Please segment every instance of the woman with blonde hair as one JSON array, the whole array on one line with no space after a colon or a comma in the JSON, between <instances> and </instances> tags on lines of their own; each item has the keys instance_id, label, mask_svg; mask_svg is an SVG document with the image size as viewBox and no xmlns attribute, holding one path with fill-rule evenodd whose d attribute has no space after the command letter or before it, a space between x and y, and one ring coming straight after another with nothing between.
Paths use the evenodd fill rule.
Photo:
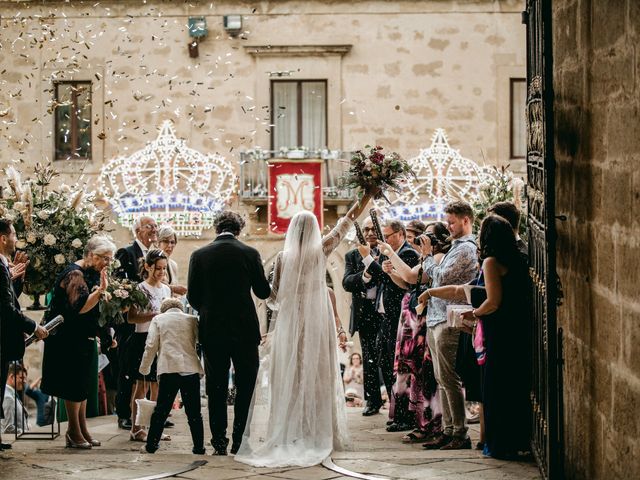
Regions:
<instances>
[{"instance_id":1,"label":"woman with blonde hair","mask_svg":"<svg viewBox=\"0 0 640 480\"><path fill-rule=\"evenodd\" d=\"M177 262L170 258L178 242L177 234L171 226L162 226L158 232L158 246L166 255L168 263L167 274L164 282L169 286L173 295L184 295L187 291L186 287L178 283L178 275L179 275Z\"/></svg>"},{"instance_id":2,"label":"woman with blonde hair","mask_svg":"<svg viewBox=\"0 0 640 480\"><path fill-rule=\"evenodd\" d=\"M89 432L86 421L87 401L92 375L97 376L97 371L91 369L93 356L96 348L96 338L99 332L99 301L108 284L107 267L113 261L116 247L107 237L96 235L89 240L85 246L83 258L67 266L58 277L54 286L54 291L46 317L48 320L60 314L64 317L64 323L57 329L56 334L49 337L45 343L41 390L50 395L64 399L68 420L68 429L66 435L66 447L71 448L89 449L100 444Z\"/></svg>"}]
</instances>

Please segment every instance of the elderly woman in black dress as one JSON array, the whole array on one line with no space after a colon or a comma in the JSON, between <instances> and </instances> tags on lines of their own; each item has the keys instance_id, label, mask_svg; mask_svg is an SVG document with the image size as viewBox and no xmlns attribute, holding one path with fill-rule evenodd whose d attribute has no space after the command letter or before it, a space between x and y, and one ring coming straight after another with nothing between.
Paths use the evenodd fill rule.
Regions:
<instances>
[{"instance_id":1,"label":"elderly woman in black dress","mask_svg":"<svg viewBox=\"0 0 640 480\"><path fill-rule=\"evenodd\" d=\"M99 332L99 299L108 286L107 267L113 260L116 247L107 237L96 235L87 242L82 259L66 267L56 280L53 294L47 318L62 314L65 322L45 343L41 391L64 400L68 416L68 429L66 433L66 447L88 449L101 444L89 433L86 421L86 406L91 378L91 358L95 350L96 337Z\"/></svg>"}]
</instances>

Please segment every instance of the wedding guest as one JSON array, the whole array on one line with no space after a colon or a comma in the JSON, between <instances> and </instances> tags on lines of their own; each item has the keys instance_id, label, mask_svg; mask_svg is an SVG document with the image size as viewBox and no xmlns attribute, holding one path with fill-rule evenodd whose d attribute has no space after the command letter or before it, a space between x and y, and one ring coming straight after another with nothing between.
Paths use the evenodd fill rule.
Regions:
<instances>
[{"instance_id":1,"label":"wedding guest","mask_svg":"<svg viewBox=\"0 0 640 480\"><path fill-rule=\"evenodd\" d=\"M167 255L168 263L167 276L165 281L169 286L174 296L186 294L187 290L185 286L178 283L178 265L174 260L170 258L178 241L176 232L171 226L162 226L158 233L158 242L159 248Z\"/></svg>"},{"instance_id":2,"label":"wedding guest","mask_svg":"<svg viewBox=\"0 0 640 480\"><path fill-rule=\"evenodd\" d=\"M33 400L36 404L36 412L37 410L36 423L39 426L43 426L53 424L53 414L52 405L55 404L55 400L50 396L42 392L39 387L41 380L41 376L37 379L29 384L28 379L28 371L26 367L24 367L27 378L25 381L25 394Z\"/></svg>"},{"instance_id":3,"label":"wedding guest","mask_svg":"<svg viewBox=\"0 0 640 480\"><path fill-rule=\"evenodd\" d=\"M156 406L152 415L145 448L147 452L154 453L158 448L165 422L169 414L176 396L179 390L184 405L192 438L194 454L205 454L204 433L199 390L201 377L204 373L196 349L198 338L198 320L196 316L184 314L181 300L174 298L167 298L161 302L159 315L155 316L150 325L144 353L139 370L143 376L149 375L157 353L157 374L159 382L159 389Z\"/></svg>"},{"instance_id":4,"label":"wedding guest","mask_svg":"<svg viewBox=\"0 0 640 480\"><path fill-rule=\"evenodd\" d=\"M471 448L471 441L467 434L464 396L461 379L455 368L460 331L447 325L446 306L448 302L437 298L430 298L427 307L427 340L433 363L443 411L443 432L426 442L423 446L427 449L441 449L446 450ZM448 204L445 208L447 224L452 241L451 249L438 265L433 256L427 256L422 265L422 281L431 281L433 287L455 284L464 284L475 278L477 270L476 244L472 234L473 220L473 210L467 202L456 201ZM415 283L421 266L412 267L391 251L391 262L401 278L410 283ZM428 249L431 245L430 237L424 236L422 242L423 246ZM391 250L387 247L382 248L384 254Z\"/></svg>"},{"instance_id":5,"label":"wedding guest","mask_svg":"<svg viewBox=\"0 0 640 480\"><path fill-rule=\"evenodd\" d=\"M407 223L406 230L406 239L410 246L420 253L420 244L415 239L425 232L426 226L422 221L418 220L413 220Z\"/></svg>"},{"instance_id":6,"label":"wedding guest","mask_svg":"<svg viewBox=\"0 0 640 480\"><path fill-rule=\"evenodd\" d=\"M380 393L379 361L376 349L376 340L381 322L381 314L376 311L377 282L364 282L363 274L365 269L362 253L366 256L371 252L374 257L378 256L377 244L378 240L371 219L367 218L362 224L363 234L368 245L369 249L361 253L358 248L351 250L345 254L345 270L342 282L344 290L351 293L352 297L349 332L352 337L358 331L362 350L364 378L364 398L366 402L366 406L362 413L363 416L370 416L378 413L383 403Z\"/></svg>"},{"instance_id":7,"label":"wedding guest","mask_svg":"<svg viewBox=\"0 0 640 480\"><path fill-rule=\"evenodd\" d=\"M345 394L347 397L351 397L355 399L362 399L364 396L362 356L357 352L353 352L349 358L349 364L345 369L343 376L344 385L345 387Z\"/></svg>"},{"instance_id":8,"label":"wedding guest","mask_svg":"<svg viewBox=\"0 0 640 480\"><path fill-rule=\"evenodd\" d=\"M528 246L521 238L519 233L521 217L521 213L517 206L512 202L503 201L505 202L497 202L488 208L487 212L497 215L508 221L511 226L514 233L518 249L523 255L528 255Z\"/></svg>"},{"instance_id":9,"label":"wedding guest","mask_svg":"<svg viewBox=\"0 0 640 480\"><path fill-rule=\"evenodd\" d=\"M401 303L408 286L406 282L394 271L393 266L386 256L381 256L376 263L369 251L369 246L359 246L365 266L364 277L365 284L372 280L378 287L376 309L382 316L381 326L378 334L377 345L381 370L387 392L393 392L392 388L395 381L394 370L395 348L401 308ZM406 232L403 222L393 220L385 223L382 229L384 240L390 249L390 253L394 253L406 265L412 267L419 263L419 254L406 242ZM387 427L387 431L393 432L409 430L413 428L415 421L406 403L395 404L395 399L391 396L391 403L394 407L393 423Z\"/></svg>"},{"instance_id":10,"label":"wedding guest","mask_svg":"<svg viewBox=\"0 0 640 480\"><path fill-rule=\"evenodd\" d=\"M483 380L483 408L485 424L485 438L484 455L502 459L516 459L519 452L529 451L530 433L530 402L529 398L531 362L526 340L530 335L528 317L521 314L523 306L528 304L528 268L526 257L519 251L511 224L500 216L490 215L483 220L480 231L480 254L487 298L479 307L464 315L468 319L481 318L486 352Z\"/></svg>"},{"instance_id":11,"label":"wedding guest","mask_svg":"<svg viewBox=\"0 0 640 480\"><path fill-rule=\"evenodd\" d=\"M115 256L120 265L116 270L116 276L129 279L138 283L142 281L140 274L141 264L148 251L157 241L158 226L154 219L148 216L143 216L136 219L132 228L135 238L131 245L118 249ZM118 371L114 372L117 376L118 391L116 395L115 404L119 427L128 430L132 429L131 412L131 396L135 380L129 376L126 361L128 357L128 344L134 332L133 326L129 322L124 322L116 327L115 337L118 345L117 350L118 361L116 366Z\"/></svg>"},{"instance_id":12,"label":"wedding guest","mask_svg":"<svg viewBox=\"0 0 640 480\"><path fill-rule=\"evenodd\" d=\"M99 299L108 286L107 267L113 260L116 247L107 237L96 235L87 242L82 259L66 267L56 279L49 309L45 315L47 320L58 315L64 316L64 322L45 343L41 389L45 393L63 399L68 417L68 429L66 435L66 447L71 448L89 449L93 446L100 446L100 442L90 434L86 421L86 410L90 384L97 382L97 368L92 360L96 350L96 337L99 332ZM112 340L104 338L101 343L109 344Z\"/></svg>"},{"instance_id":13,"label":"wedding guest","mask_svg":"<svg viewBox=\"0 0 640 480\"><path fill-rule=\"evenodd\" d=\"M16 251L17 236L12 222L6 219L0 219L0 356L0 398L4 398L4 393L10 362L19 360L23 357L25 349L24 335L33 333L40 339L46 338L48 334L47 330L37 324L22 313L18 298L22 289L20 280L26 270L27 262L26 255L15 256L20 259L11 267L10 262ZM12 445L3 443L0 436L0 451L4 449L10 449ZM0 418L4 418L1 406L0 408Z\"/></svg>"},{"instance_id":14,"label":"wedding guest","mask_svg":"<svg viewBox=\"0 0 640 480\"><path fill-rule=\"evenodd\" d=\"M127 364L129 377L135 379L135 384L131 400L132 426L129 440L143 442L147 441L147 435L143 427L136 424L137 405L136 400L143 399L150 393L150 400L155 401L158 394L158 389L156 367L157 362L154 361L147 375L142 375L139 370L145 349L145 345L152 320L160 311L161 304L164 299L171 297L171 290L165 283L168 262L165 254L159 249L152 249L146 254L140 276L144 279L138 286L147 296L150 302L147 311L139 311L133 306L128 314L127 321L135 325L135 331L130 341ZM168 436L163 435L160 439L169 440Z\"/></svg>"},{"instance_id":15,"label":"wedding guest","mask_svg":"<svg viewBox=\"0 0 640 480\"><path fill-rule=\"evenodd\" d=\"M399 399L406 395L404 400L409 406L409 410L414 413L416 422L416 429L403 437L402 442L411 443L423 441L429 436L441 432L441 414L435 413L441 411L440 405L436 405L437 384L435 377L433 366L426 344L427 331L426 322L426 316L418 313L416 309L418 296L424 289L420 283L422 275L418 275L418 282L412 292L407 293L403 299L400 321L400 326L397 337L395 363L396 379L394 386L394 398ZM433 241L431 248L425 251L425 255L433 255L435 261L438 265L450 247L448 239L449 233L445 225L441 222L435 222L426 226L426 233ZM418 241L413 245L419 245Z\"/></svg>"},{"instance_id":16,"label":"wedding guest","mask_svg":"<svg viewBox=\"0 0 640 480\"><path fill-rule=\"evenodd\" d=\"M1 429L2 433L21 433L29 431L31 427L28 418L28 413L24 407L20 397L19 392L23 389L26 378L26 371L22 365L18 363L11 363L9 367L7 380L2 405L5 416L1 422Z\"/></svg>"}]
</instances>

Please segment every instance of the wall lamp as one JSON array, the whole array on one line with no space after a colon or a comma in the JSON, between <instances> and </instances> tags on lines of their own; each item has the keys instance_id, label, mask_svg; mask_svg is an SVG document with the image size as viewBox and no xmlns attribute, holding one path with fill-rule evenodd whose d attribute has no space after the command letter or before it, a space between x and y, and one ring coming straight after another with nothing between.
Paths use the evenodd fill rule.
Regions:
<instances>
[{"instance_id":1,"label":"wall lamp","mask_svg":"<svg viewBox=\"0 0 640 480\"><path fill-rule=\"evenodd\" d=\"M242 22L242 15L236 14L229 15L223 15L223 25L225 30L230 36L235 37L239 35L242 31L243 27Z\"/></svg>"}]
</instances>

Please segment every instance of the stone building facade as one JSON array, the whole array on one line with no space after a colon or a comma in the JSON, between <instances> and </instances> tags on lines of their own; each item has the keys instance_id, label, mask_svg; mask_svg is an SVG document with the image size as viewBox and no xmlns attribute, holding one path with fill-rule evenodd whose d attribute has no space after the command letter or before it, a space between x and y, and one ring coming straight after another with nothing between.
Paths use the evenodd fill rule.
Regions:
<instances>
[{"instance_id":1,"label":"stone building facade","mask_svg":"<svg viewBox=\"0 0 640 480\"><path fill-rule=\"evenodd\" d=\"M637 46L640 40L640 3L636 1L556 0L554 4L554 73L557 177L556 181L557 213L567 216L566 222L557 221L558 237L557 251L558 269L565 296L564 305L559 308L559 324L564 328L565 360L564 374L566 465L566 477L577 479L623 479L640 478L640 272L640 224L636 216L640 210L640 55Z\"/></svg>"},{"instance_id":2,"label":"stone building facade","mask_svg":"<svg viewBox=\"0 0 640 480\"><path fill-rule=\"evenodd\" d=\"M521 2L517 0L434 1L221 1L0 1L0 167L21 159L24 172L35 162L55 159L54 87L57 81L91 81L91 160L54 160L68 182L83 172L83 180L93 189L99 170L107 160L134 152L156 137L157 129L166 118L173 121L177 133L192 149L223 154L239 170L239 151L257 146L270 147L271 82L279 79L298 80L321 79L326 81L326 147L348 151L369 144L381 144L409 158L428 146L435 127L446 128L451 145L473 160L498 165L509 165L523 173L523 159L511 158L511 81L525 78L524 29L520 21ZM230 207L244 211L251 221L244 239L259 248L268 264L282 245L282 238L266 234L264 204L236 201ZM204 17L208 35L199 41L197 59L189 56L189 18ZM189 253L214 237L209 230L200 240L181 240L175 252L185 277ZM340 286L346 244L330 258L329 274L335 286ZM223 28L224 15L241 14L242 30L234 37ZM325 223L331 225L346 205L326 205ZM348 317L349 296L336 287L343 323ZM115 226L114 237L120 245L129 241L129 231Z\"/></svg>"}]
</instances>

